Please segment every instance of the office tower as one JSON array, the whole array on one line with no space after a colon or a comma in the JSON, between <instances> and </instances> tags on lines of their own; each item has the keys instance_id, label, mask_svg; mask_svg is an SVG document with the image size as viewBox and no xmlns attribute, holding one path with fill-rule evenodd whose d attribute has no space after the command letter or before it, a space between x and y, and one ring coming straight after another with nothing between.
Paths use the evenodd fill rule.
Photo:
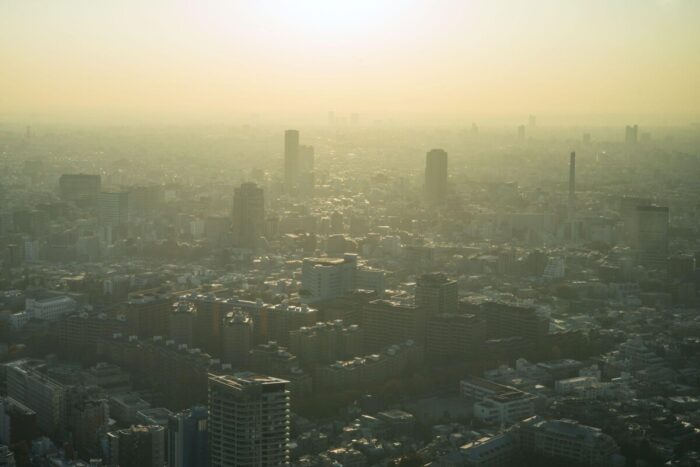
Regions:
<instances>
[{"instance_id":1,"label":"office tower","mask_svg":"<svg viewBox=\"0 0 700 467\"><path fill-rule=\"evenodd\" d=\"M286 130L285 133L284 158L285 176L285 190L289 193L293 191L297 183L299 172L299 154L300 150L299 145L299 130Z\"/></svg>"},{"instance_id":2,"label":"office tower","mask_svg":"<svg viewBox=\"0 0 700 467\"><path fill-rule=\"evenodd\" d=\"M518 139L521 140L525 140L526 132L525 134L526 129L525 125L519 125L517 129Z\"/></svg>"},{"instance_id":3,"label":"office tower","mask_svg":"<svg viewBox=\"0 0 700 467\"><path fill-rule=\"evenodd\" d=\"M99 457L100 453L99 445L100 437L107 431L109 424L109 411L107 400L101 397L101 390L93 387L78 386L71 389L69 398L70 402L68 413L68 428L72 438L74 447L80 457L84 459Z\"/></svg>"},{"instance_id":4,"label":"office tower","mask_svg":"<svg viewBox=\"0 0 700 467\"><path fill-rule=\"evenodd\" d=\"M277 378L249 373L241 373L235 376L227 375L220 376L209 375L209 434L210 458L212 467L235 466L280 466L289 464L289 453L287 445L290 438L290 420L289 416L290 398L287 386L288 382Z\"/></svg>"},{"instance_id":5,"label":"office tower","mask_svg":"<svg viewBox=\"0 0 700 467\"><path fill-rule=\"evenodd\" d=\"M127 302L126 313L127 332L140 338L149 338L155 336L167 337L169 333L168 324L168 317L172 308L172 299L166 294L140 294L138 295L132 295Z\"/></svg>"},{"instance_id":6,"label":"office tower","mask_svg":"<svg viewBox=\"0 0 700 467\"><path fill-rule=\"evenodd\" d=\"M582 137L582 141L584 145L586 145L590 144L592 140L591 138L591 134L589 133L584 133Z\"/></svg>"},{"instance_id":7,"label":"office tower","mask_svg":"<svg viewBox=\"0 0 700 467\"><path fill-rule=\"evenodd\" d=\"M59 179L59 193L62 198L69 201L90 202L94 202L101 190L101 179L100 175L77 174L63 174Z\"/></svg>"},{"instance_id":8,"label":"office tower","mask_svg":"<svg viewBox=\"0 0 700 467\"><path fill-rule=\"evenodd\" d=\"M234 194L232 218L234 245L239 248L244 248L252 250L256 250L259 246L260 242L260 237L264 235L265 227L265 214L263 189L257 186L255 183L247 182L236 188Z\"/></svg>"},{"instance_id":9,"label":"office tower","mask_svg":"<svg viewBox=\"0 0 700 467\"><path fill-rule=\"evenodd\" d=\"M168 441L167 446L168 452L167 459L169 467L196 467L209 465L208 444L208 409L203 406L196 406L171 416L168 421Z\"/></svg>"},{"instance_id":10,"label":"office tower","mask_svg":"<svg viewBox=\"0 0 700 467\"><path fill-rule=\"evenodd\" d=\"M575 216L575 186L576 188L575 173L576 156L575 152L571 152L570 156L569 169L569 183L568 206L568 215L569 221L573 220Z\"/></svg>"},{"instance_id":11,"label":"office tower","mask_svg":"<svg viewBox=\"0 0 700 467\"><path fill-rule=\"evenodd\" d=\"M109 463L123 467L141 467L145 466L162 467L166 465L165 452L165 428L159 425L133 425L129 428L107 433L107 458Z\"/></svg>"},{"instance_id":12,"label":"office tower","mask_svg":"<svg viewBox=\"0 0 700 467\"><path fill-rule=\"evenodd\" d=\"M425 310L427 316L448 313L456 313L458 310L458 285L456 281L448 279L446 275L442 273L430 273L421 275L417 280L415 298L416 306L420 307Z\"/></svg>"},{"instance_id":13,"label":"office tower","mask_svg":"<svg viewBox=\"0 0 700 467\"><path fill-rule=\"evenodd\" d=\"M433 149L427 153L426 157L425 180L425 195L428 202L434 204L440 204L444 202L447 190L448 166L448 159L447 152L441 149Z\"/></svg>"},{"instance_id":14,"label":"office tower","mask_svg":"<svg viewBox=\"0 0 700 467\"><path fill-rule=\"evenodd\" d=\"M626 242L631 245L634 243L636 237L637 227L637 208L640 206L651 206L652 200L648 198L630 197L623 197L620 199L619 210L620 218L623 224L622 228L623 232L623 236Z\"/></svg>"},{"instance_id":15,"label":"office tower","mask_svg":"<svg viewBox=\"0 0 700 467\"><path fill-rule=\"evenodd\" d=\"M124 225L128 223L129 207L129 192L101 192L98 197L98 218L101 225L115 227Z\"/></svg>"},{"instance_id":16,"label":"office tower","mask_svg":"<svg viewBox=\"0 0 700 467\"><path fill-rule=\"evenodd\" d=\"M181 301L173 304L172 309L168 317L168 325L169 329L168 336L178 344L185 344L189 347L193 347L194 341L193 335L196 313L196 307L190 302Z\"/></svg>"},{"instance_id":17,"label":"office tower","mask_svg":"<svg viewBox=\"0 0 700 467\"><path fill-rule=\"evenodd\" d=\"M636 144L638 141L638 129L639 131L638 125L635 125L631 126L626 126L625 131L625 143L630 144Z\"/></svg>"},{"instance_id":18,"label":"office tower","mask_svg":"<svg viewBox=\"0 0 700 467\"><path fill-rule=\"evenodd\" d=\"M653 206L638 206L636 209L637 216L636 229L636 235L634 245L638 261L641 265L656 267L663 267L667 264L668 251L669 207Z\"/></svg>"},{"instance_id":19,"label":"office tower","mask_svg":"<svg viewBox=\"0 0 700 467\"><path fill-rule=\"evenodd\" d=\"M253 346L253 321L248 314L241 311L228 312L224 321L222 339L222 361L229 363L235 368L239 368L248 364L250 351Z\"/></svg>"},{"instance_id":20,"label":"office tower","mask_svg":"<svg viewBox=\"0 0 700 467\"><path fill-rule=\"evenodd\" d=\"M404 305L397 302L386 300L374 300L364 307L362 313L362 325L365 337L365 350L371 352L384 348L390 345L403 343L411 339L418 345L423 346L425 333L425 310L415 306Z\"/></svg>"},{"instance_id":21,"label":"office tower","mask_svg":"<svg viewBox=\"0 0 700 467\"><path fill-rule=\"evenodd\" d=\"M36 425L40 431L52 437L61 438L65 428L66 414L68 396L65 386L47 376L41 371L45 363L38 360L22 359L5 364L6 374L7 396L19 402L36 413Z\"/></svg>"}]
</instances>

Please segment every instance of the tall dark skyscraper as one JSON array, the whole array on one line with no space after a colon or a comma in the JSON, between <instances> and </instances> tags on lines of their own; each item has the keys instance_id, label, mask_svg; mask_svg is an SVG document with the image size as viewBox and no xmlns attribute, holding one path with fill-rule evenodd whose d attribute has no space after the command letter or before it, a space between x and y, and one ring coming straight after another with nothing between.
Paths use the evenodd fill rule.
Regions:
<instances>
[{"instance_id":1,"label":"tall dark skyscraper","mask_svg":"<svg viewBox=\"0 0 700 467\"><path fill-rule=\"evenodd\" d=\"M285 130L284 162L285 166L285 188L287 192L291 192L297 183L299 172L299 130Z\"/></svg>"},{"instance_id":2,"label":"tall dark skyscraper","mask_svg":"<svg viewBox=\"0 0 700 467\"><path fill-rule=\"evenodd\" d=\"M447 152L441 149L433 149L427 153L426 159L425 180L425 190L426 200L430 203L435 204L439 204L444 202L446 196L447 186L448 161Z\"/></svg>"},{"instance_id":3,"label":"tall dark skyscraper","mask_svg":"<svg viewBox=\"0 0 700 467\"><path fill-rule=\"evenodd\" d=\"M264 234L265 222L264 196L262 188L258 187L255 183L248 182L242 184L239 188L235 189L233 202L232 223L233 229L234 245L241 248L246 248L254 250L259 246L259 238Z\"/></svg>"}]
</instances>

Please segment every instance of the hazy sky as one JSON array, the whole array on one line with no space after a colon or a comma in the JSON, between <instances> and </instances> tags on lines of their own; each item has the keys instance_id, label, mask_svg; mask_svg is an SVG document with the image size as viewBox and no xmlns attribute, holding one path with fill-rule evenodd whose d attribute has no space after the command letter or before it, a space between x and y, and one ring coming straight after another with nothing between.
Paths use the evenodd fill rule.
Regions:
<instances>
[{"instance_id":1,"label":"hazy sky","mask_svg":"<svg viewBox=\"0 0 700 467\"><path fill-rule=\"evenodd\" d=\"M100 118L224 118L229 115L324 114L330 110L374 116L419 116L476 117L544 115L611 115L697 118L700 112L700 1L692 0L483 0L351 0L219 0L0 0L0 116L6 118L33 116Z\"/></svg>"}]
</instances>

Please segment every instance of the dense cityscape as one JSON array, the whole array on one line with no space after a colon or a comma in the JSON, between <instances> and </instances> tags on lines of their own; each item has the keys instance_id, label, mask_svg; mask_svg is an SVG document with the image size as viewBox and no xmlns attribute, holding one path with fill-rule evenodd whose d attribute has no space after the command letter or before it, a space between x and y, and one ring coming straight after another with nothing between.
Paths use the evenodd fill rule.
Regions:
<instances>
[{"instance_id":1,"label":"dense cityscape","mask_svg":"<svg viewBox=\"0 0 700 467\"><path fill-rule=\"evenodd\" d=\"M326 124L296 130L260 124L221 127L171 128L4 126L0 129L0 308L2 380L0 407L0 465L17 466L455 466L564 465L609 466L699 465L700 459L700 320L698 313L700 242L700 127L561 127L540 125L535 115L516 126L437 128L365 124L359 114L328 113Z\"/></svg>"}]
</instances>

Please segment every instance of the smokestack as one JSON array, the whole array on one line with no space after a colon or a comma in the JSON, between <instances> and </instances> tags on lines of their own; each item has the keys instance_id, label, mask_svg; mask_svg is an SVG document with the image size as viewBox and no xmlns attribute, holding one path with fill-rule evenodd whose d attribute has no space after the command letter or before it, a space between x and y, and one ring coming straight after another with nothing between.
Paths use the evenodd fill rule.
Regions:
<instances>
[{"instance_id":1,"label":"smokestack","mask_svg":"<svg viewBox=\"0 0 700 467\"><path fill-rule=\"evenodd\" d=\"M575 172L576 156L575 152L570 152L569 175L569 187L568 208L569 220L573 219L575 212Z\"/></svg>"}]
</instances>

